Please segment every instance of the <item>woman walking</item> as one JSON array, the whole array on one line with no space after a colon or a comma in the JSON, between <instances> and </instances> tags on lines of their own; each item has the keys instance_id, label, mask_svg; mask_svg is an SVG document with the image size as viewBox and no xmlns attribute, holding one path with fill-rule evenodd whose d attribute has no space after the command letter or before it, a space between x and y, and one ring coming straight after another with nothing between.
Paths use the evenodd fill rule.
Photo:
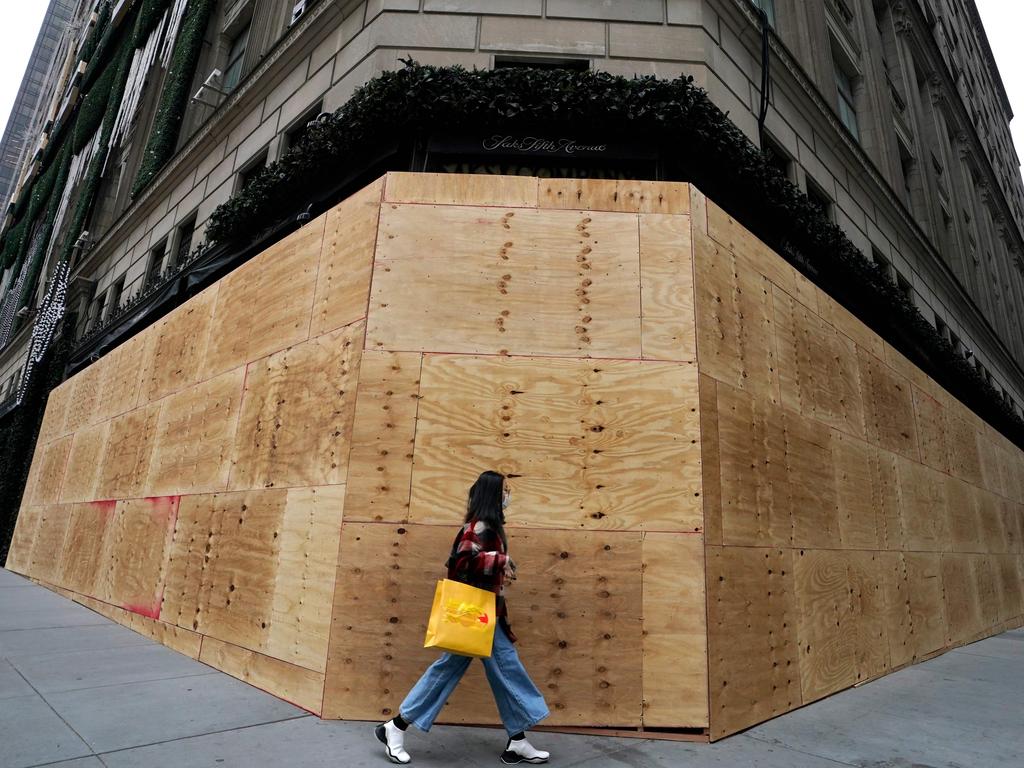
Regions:
<instances>
[{"instance_id":1,"label":"woman walking","mask_svg":"<svg viewBox=\"0 0 1024 768\"><path fill-rule=\"evenodd\" d=\"M509 556L504 524L510 494L502 474L485 470L469 490L465 520L453 546L452 554L447 563L448 578L496 593L498 624L495 630L491 657L481 659L503 723L509 738L500 760L507 764L547 762L550 753L535 749L526 738L525 732L549 714L544 698L529 677L513 645L516 639L508 623L504 592L505 582L516 579L516 565ZM393 763L406 764L412 759L404 747L404 733L410 723L426 733L471 663L470 657L445 653L425 671L400 705L396 717L376 727L376 736L385 746L387 756Z\"/></svg>"}]
</instances>

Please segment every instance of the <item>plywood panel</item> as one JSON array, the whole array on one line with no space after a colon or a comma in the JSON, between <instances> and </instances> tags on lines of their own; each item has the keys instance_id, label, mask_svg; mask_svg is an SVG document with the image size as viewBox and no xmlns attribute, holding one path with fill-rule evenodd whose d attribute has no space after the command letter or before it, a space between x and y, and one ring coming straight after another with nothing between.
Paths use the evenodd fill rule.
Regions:
<instances>
[{"instance_id":1,"label":"plywood panel","mask_svg":"<svg viewBox=\"0 0 1024 768\"><path fill-rule=\"evenodd\" d=\"M996 633L995 627L1002 621L1000 617L1002 605L996 569L996 562L997 556L986 554L969 555L978 603L979 624L975 627L974 638L988 636Z\"/></svg>"},{"instance_id":2,"label":"plywood panel","mask_svg":"<svg viewBox=\"0 0 1024 768\"><path fill-rule=\"evenodd\" d=\"M720 381L775 403L779 401L779 386L775 347L771 283L760 275L739 267L733 254L698 231L693 231L696 282L695 295L698 352L702 371Z\"/></svg>"},{"instance_id":3,"label":"plywood panel","mask_svg":"<svg viewBox=\"0 0 1024 768\"><path fill-rule=\"evenodd\" d=\"M975 488L967 483L952 476L946 476L946 495L949 518L949 548L955 552L974 552L981 551L981 531L978 515L978 505Z\"/></svg>"},{"instance_id":4,"label":"plywood panel","mask_svg":"<svg viewBox=\"0 0 1024 768\"><path fill-rule=\"evenodd\" d=\"M989 552L1003 552L1007 550L1002 514L1001 499L993 493L980 488L975 488L974 493L979 531L980 546L978 551Z\"/></svg>"},{"instance_id":5,"label":"plywood panel","mask_svg":"<svg viewBox=\"0 0 1024 768\"><path fill-rule=\"evenodd\" d=\"M211 286L172 311L149 330L153 337L145 359L139 400L140 404L150 402L186 388L200 380L203 373L203 363L209 341L214 309L221 282Z\"/></svg>"},{"instance_id":6,"label":"plywood panel","mask_svg":"<svg viewBox=\"0 0 1024 768\"><path fill-rule=\"evenodd\" d=\"M943 554L941 561L941 573L947 629L946 644L959 645L973 637L981 622L979 600L970 554Z\"/></svg>"},{"instance_id":7,"label":"plywood panel","mask_svg":"<svg viewBox=\"0 0 1024 768\"><path fill-rule=\"evenodd\" d=\"M164 618L178 625L317 672L325 671L331 598L343 501L344 486L281 490L264 490L185 497L169 558Z\"/></svg>"},{"instance_id":8,"label":"plywood panel","mask_svg":"<svg viewBox=\"0 0 1024 768\"><path fill-rule=\"evenodd\" d=\"M1002 519L1005 545L1004 550L1009 553L1020 553L1022 549L1022 542L1024 542L1024 517L1022 517L1022 505L1008 499L999 499L999 506Z\"/></svg>"},{"instance_id":9,"label":"plywood panel","mask_svg":"<svg viewBox=\"0 0 1024 768\"><path fill-rule=\"evenodd\" d=\"M221 280L218 292L205 360L204 378L213 376L297 343L308 338L317 271L324 235L326 214L303 226Z\"/></svg>"},{"instance_id":10,"label":"plywood panel","mask_svg":"<svg viewBox=\"0 0 1024 768\"><path fill-rule=\"evenodd\" d=\"M41 456L37 459L40 463L38 470L33 470L34 478L34 486L26 486L26 494L34 505L51 504L59 500L67 462L72 444L73 435L68 435L53 441L45 446Z\"/></svg>"},{"instance_id":11,"label":"plywood panel","mask_svg":"<svg viewBox=\"0 0 1024 768\"><path fill-rule=\"evenodd\" d=\"M166 560L169 546L173 536L179 505L179 496L163 496L118 501L106 535L109 539L106 549L108 555L104 573L97 579L95 597L150 618L159 619L164 590Z\"/></svg>"},{"instance_id":12,"label":"plywood panel","mask_svg":"<svg viewBox=\"0 0 1024 768\"><path fill-rule=\"evenodd\" d=\"M66 385L71 388L62 432L69 433L74 432L82 427L100 421L99 405L103 396L103 380L109 369L109 356L90 365L75 375Z\"/></svg>"},{"instance_id":13,"label":"plywood panel","mask_svg":"<svg viewBox=\"0 0 1024 768\"><path fill-rule=\"evenodd\" d=\"M631 180L558 178L560 179L540 179L539 184L539 205L545 208L675 214L688 214L690 209L689 185L684 183Z\"/></svg>"},{"instance_id":14,"label":"plywood panel","mask_svg":"<svg viewBox=\"0 0 1024 768\"><path fill-rule=\"evenodd\" d=\"M714 545L722 545L722 508L723 502L721 464L721 448L719 434L717 380L700 373L698 378L699 396L699 411L701 430L700 434L704 525L704 540Z\"/></svg>"},{"instance_id":15,"label":"plywood panel","mask_svg":"<svg viewBox=\"0 0 1024 768\"><path fill-rule=\"evenodd\" d=\"M413 459L413 449L419 397L421 354L365 351L360 362L358 391L352 433L352 446L349 456L346 501L346 520L385 520L398 522L407 520Z\"/></svg>"},{"instance_id":16,"label":"plywood panel","mask_svg":"<svg viewBox=\"0 0 1024 768\"><path fill-rule=\"evenodd\" d=\"M1005 490L1002 483L1002 477L999 471L1000 456L996 444L983 433L978 435L978 445L981 464L983 487L995 494L1005 495Z\"/></svg>"},{"instance_id":17,"label":"plywood panel","mask_svg":"<svg viewBox=\"0 0 1024 768\"><path fill-rule=\"evenodd\" d=\"M133 409L138 401L145 367L149 354L149 348L156 338L152 328L147 328L123 343L101 360L106 368L103 378L102 394L96 402L98 419L108 419Z\"/></svg>"},{"instance_id":18,"label":"plywood panel","mask_svg":"<svg viewBox=\"0 0 1024 768\"><path fill-rule=\"evenodd\" d=\"M1024 613L1024 585L1022 585L1022 575L1019 571L1017 559L1014 555L1005 555L997 557L994 561L1000 601L1000 620L1009 621Z\"/></svg>"},{"instance_id":19,"label":"plywood panel","mask_svg":"<svg viewBox=\"0 0 1024 768\"><path fill-rule=\"evenodd\" d=\"M97 594L97 581L104 569L108 567L110 558L108 533L112 527L111 523L115 514L116 502L112 500L82 503L73 505L63 549L58 558L61 569L60 582L75 593L93 596Z\"/></svg>"},{"instance_id":20,"label":"plywood panel","mask_svg":"<svg viewBox=\"0 0 1024 768\"><path fill-rule=\"evenodd\" d=\"M637 216L617 213L388 204L382 209L368 325L369 349L640 358L640 289Z\"/></svg>"},{"instance_id":21,"label":"plywood panel","mask_svg":"<svg viewBox=\"0 0 1024 768\"><path fill-rule=\"evenodd\" d=\"M906 548L903 526L903 517L900 506L899 477L897 468L900 457L883 449L876 449L874 464L874 487L877 494L874 498L875 507L879 512L879 531L884 549L891 550L902 550Z\"/></svg>"},{"instance_id":22,"label":"plywood panel","mask_svg":"<svg viewBox=\"0 0 1024 768\"><path fill-rule=\"evenodd\" d=\"M83 427L74 433L59 500L63 503L97 500L97 487L100 476L101 464L98 459L104 455L110 428L110 421Z\"/></svg>"},{"instance_id":23,"label":"plywood panel","mask_svg":"<svg viewBox=\"0 0 1024 768\"><path fill-rule=\"evenodd\" d=\"M707 547L709 678L711 718L711 738L717 739L801 705L801 688L797 642L797 615L791 550L737 547Z\"/></svg>"},{"instance_id":24,"label":"plywood panel","mask_svg":"<svg viewBox=\"0 0 1024 768\"><path fill-rule=\"evenodd\" d=\"M785 458L786 442L781 409L720 382L717 386L718 402L717 409L721 474L722 542L728 545L792 545L793 517Z\"/></svg>"},{"instance_id":25,"label":"plywood panel","mask_svg":"<svg viewBox=\"0 0 1024 768\"><path fill-rule=\"evenodd\" d=\"M72 388L70 382L66 382L50 391L47 397L44 416L41 423L37 442L44 444L65 434L64 425Z\"/></svg>"},{"instance_id":26,"label":"plywood panel","mask_svg":"<svg viewBox=\"0 0 1024 768\"><path fill-rule=\"evenodd\" d=\"M536 207L538 198L538 181L536 177L480 174L410 173L392 172L387 174L384 198L387 202L510 207Z\"/></svg>"},{"instance_id":27,"label":"plywood panel","mask_svg":"<svg viewBox=\"0 0 1024 768\"><path fill-rule=\"evenodd\" d=\"M900 485L900 504L906 548L910 551L941 551L949 549L950 526L946 498L946 476L935 470L901 457L898 461Z\"/></svg>"},{"instance_id":28,"label":"plywood panel","mask_svg":"<svg viewBox=\"0 0 1024 768\"><path fill-rule=\"evenodd\" d=\"M840 304L820 289L814 288L818 301L818 311L823 320L854 341L859 348L866 350L879 359L884 358L884 344L881 338Z\"/></svg>"},{"instance_id":29,"label":"plywood panel","mask_svg":"<svg viewBox=\"0 0 1024 768\"><path fill-rule=\"evenodd\" d=\"M223 642L211 637L204 637L198 659L204 663L316 714L320 714L323 695L324 675L232 644Z\"/></svg>"},{"instance_id":30,"label":"plywood panel","mask_svg":"<svg viewBox=\"0 0 1024 768\"><path fill-rule=\"evenodd\" d=\"M56 553L62 552L73 505L49 504L39 507L39 516L28 565L25 573L35 579L60 586L61 570L61 563Z\"/></svg>"},{"instance_id":31,"label":"plywood panel","mask_svg":"<svg viewBox=\"0 0 1024 768\"><path fill-rule=\"evenodd\" d=\"M949 448L946 436L946 420L944 410L940 403L918 387L913 386L913 400L921 452L921 459L924 464L943 472L949 472Z\"/></svg>"},{"instance_id":32,"label":"plywood panel","mask_svg":"<svg viewBox=\"0 0 1024 768\"><path fill-rule=\"evenodd\" d=\"M509 589L510 621L520 639L518 650L529 673L546 697L551 714L544 724L640 725L641 708L641 572L641 533L542 531L510 531L510 552L519 566L519 580ZM421 647L432 592L452 536L454 527L349 523L344 524L324 710L325 716L364 719L390 715L436 653ZM479 666L475 663L440 717L445 722L497 722L496 711Z\"/></svg>"},{"instance_id":33,"label":"plywood panel","mask_svg":"<svg viewBox=\"0 0 1024 768\"><path fill-rule=\"evenodd\" d=\"M366 316L369 298L369 291L381 200L384 184L380 179L347 199L327 213L323 247L318 270L310 335L315 336L340 328ZM388 178L393 183L395 174Z\"/></svg>"},{"instance_id":34,"label":"plywood panel","mask_svg":"<svg viewBox=\"0 0 1024 768\"><path fill-rule=\"evenodd\" d=\"M890 667L887 630L888 624L888 614L883 570L886 566L885 553L866 551L849 552L847 561L850 608L849 625L857 681L861 682L884 674Z\"/></svg>"},{"instance_id":35,"label":"plywood panel","mask_svg":"<svg viewBox=\"0 0 1024 768\"><path fill-rule=\"evenodd\" d=\"M904 554L898 552L880 552L875 554L879 563L879 582L883 589L885 605L884 628L887 641L887 650L890 668L895 669L910 663L914 660L916 640L913 636L913 631L909 578Z\"/></svg>"},{"instance_id":36,"label":"plywood panel","mask_svg":"<svg viewBox=\"0 0 1024 768\"><path fill-rule=\"evenodd\" d=\"M25 575L29 573L31 566L31 558L33 546L42 515L43 507L23 503L19 512L4 567L9 570Z\"/></svg>"},{"instance_id":37,"label":"plywood panel","mask_svg":"<svg viewBox=\"0 0 1024 768\"><path fill-rule=\"evenodd\" d=\"M704 543L698 535L645 533L643 541L643 724L648 727L708 726L708 711L707 633L704 570Z\"/></svg>"},{"instance_id":38,"label":"plywood panel","mask_svg":"<svg viewBox=\"0 0 1024 768\"><path fill-rule=\"evenodd\" d=\"M372 719L393 717L404 695L438 654L421 647L436 580L444 576L442 565L451 545L455 527L413 526L345 522L342 527L333 609L323 711L324 718ZM480 713L482 721L492 712L493 705Z\"/></svg>"},{"instance_id":39,"label":"plywood panel","mask_svg":"<svg viewBox=\"0 0 1024 768\"><path fill-rule=\"evenodd\" d=\"M858 350L865 408L866 429L869 440L882 448L920 462L920 455L910 382L902 377L877 358L862 349Z\"/></svg>"},{"instance_id":40,"label":"plywood panel","mask_svg":"<svg viewBox=\"0 0 1024 768\"><path fill-rule=\"evenodd\" d=\"M805 418L791 411L784 411L784 419L786 450L785 461L793 524L793 544L797 547L814 547L837 548L841 546L838 506L831 449L831 430L822 423Z\"/></svg>"},{"instance_id":41,"label":"plywood panel","mask_svg":"<svg viewBox=\"0 0 1024 768\"><path fill-rule=\"evenodd\" d=\"M99 479L96 490L96 497L104 499L128 498L142 495L149 470L159 422L161 403L153 403L128 412L112 419L104 453L100 457Z\"/></svg>"},{"instance_id":42,"label":"plywood panel","mask_svg":"<svg viewBox=\"0 0 1024 768\"><path fill-rule=\"evenodd\" d=\"M642 350L644 359L696 361L696 350L692 251L689 217L667 215L645 214L640 217L640 261L642 312Z\"/></svg>"},{"instance_id":43,"label":"plywood panel","mask_svg":"<svg viewBox=\"0 0 1024 768\"><path fill-rule=\"evenodd\" d=\"M161 407L156 439L145 489L149 494L194 493L224 489L227 483L245 372L243 368L238 368L172 395Z\"/></svg>"},{"instance_id":44,"label":"plywood panel","mask_svg":"<svg viewBox=\"0 0 1024 768\"><path fill-rule=\"evenodd\" d=\"M972 424L949 408L946 412L946 429L948 445L950 470L952 474L974 485L982 485L983 481L977 442L977 434ZM962 406L956 411L965 411Z\"/></svg>"},{"instance_id":45,"label":"plywood panel","mask_svg":"<svg viewBox=\"0 0 1024 768\"><path fill-rule=\"evenodd\" d=\"M799 550L794 553L795 590L798 615L797 624L802 702L807 703L854 684L857 679L852 617L850 611L850 588L847 571L848 554L832 550Z\"/></svg>"},{"instance_id":46,"label":"plywood panel","mask_svg":"<svg viewBox=\"0 0 1024 768\"><path fill-rule=\"evenodd\" d=\"M608 361L427 355L423 363L410 515L417 522L450 522L452 510L464 509L467 490L482 469L493 468L513 477L514 506L509 515L516 525L582 528L621 528L698 531L702 528L697 377L695 365L633 361Z\"/></svg>"},{"instance_id":47,"label":"plywood panel","mask_svg":"<svg viewBox=\"0 0 1024 768\"><path fill-rule=\"evenodd\" d=\"M248 366L242 405L235 437L229 488L233 490L256 488L311 486L345 483L348 462L360 355L365 326L359 322L290 347Z\"/></svg>"},{"instance_id":48,"label":"plywood panel","mask_svg":"<svg viewBox=\"0 0 1024 768\"><path fill-rule=\"evenodd\" d=\"M831 436L831 459L833 467L835 487L835 497L838 513L839 542L843 548L877 550L884 548L885 522L882 518L885 503L876 475L877 449L865 442L833 429Z\"/></svg>"},{"instance_id":49,"label":"plywood panel","mask_svg":"<svg viewBox=\"0 0 1024 768\"><path fill-rule=\"evenodd\" d=\"M796 271L761 241L713 202L708 205L708 233L712 239L733 253L743 268L737 271L749 271L763 276L775 285L794 295ZM816 298L812 291L804 303L815 310Z\"/></svg>"},{"instance_id":50,"label":"plywood panel","mask_svg":"<svg viewBox=\"0 0 1024 768\"><path fill-rule=\"evenodd\" d=\"M908 552L903 555L907 569L907 578L910 603L913 653L915 661L943 647L946 643L946 610L944 600L944 588L945 580L940 571L940 556L944 561L947 556L934 553L918 553Z\"/></svg>"},{"instance_id":51,"label":"plywood panel","mask_svg":"<svg viewBox=\"0 0 1024 768\"><path fill-rule=\"evenodd\" d=\"M773 288L773 303L778 354L778 364L782 403L788 408L846 433L860 437L864 437L864 414L859 373L855 345L824 322L814 313L778 288Z\"/></svg>"}]
</instances>

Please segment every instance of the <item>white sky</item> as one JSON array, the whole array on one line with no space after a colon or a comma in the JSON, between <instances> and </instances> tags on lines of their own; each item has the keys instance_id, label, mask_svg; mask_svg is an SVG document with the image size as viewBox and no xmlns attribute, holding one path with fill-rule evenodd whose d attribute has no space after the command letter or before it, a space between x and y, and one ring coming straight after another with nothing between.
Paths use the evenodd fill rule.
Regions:
<instances>
[{"instance_id":1,"label":"white sky","mask_svg":"<svg viewBox=\"0 0 1024 768\"><path fill-rule=\"evenodd\" d=\"M1024 4L1016 0L976 0L982 18L1016 117L1011 123L1011 130L1018 156L1024 159L1024 49L1020 37L1024 24ZM0 120L5 127L49 0L18 0L4 3L0 28L0 49L3 55L4 66L0 71Z\"/></svg>"},{"instance_id":2,"label":"white sky","mask_svg":"<svg viewBox=\"0 0 1024 768\"><path fill-rule=\"evenodd\" d=\"M4 3L0 25L0 49L4 64L0 71L0 122L5 128L15 100L38 33L46 10L49 4L48 0L18 0Z\"/></svg>"},{"instance_id":3,"label":"white sky","mask_svg":"<svg viewBox=\"0 0 1024 768\"><path fill-rule=\"evenodd\" d=\"M1020 36L1024 22L1024 5L1017 0L976 0L979 11L1015 116L1009 125L1018 157L1024 161L1024 51Z\"/></svg>"}]
</instances>

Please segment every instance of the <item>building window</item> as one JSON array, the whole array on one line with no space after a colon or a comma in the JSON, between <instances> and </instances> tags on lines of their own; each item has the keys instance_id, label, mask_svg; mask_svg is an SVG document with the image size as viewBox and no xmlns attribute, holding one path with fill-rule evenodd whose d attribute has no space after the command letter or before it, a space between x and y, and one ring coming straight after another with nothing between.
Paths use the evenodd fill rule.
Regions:
<instances>
[{"instance_id":1,"label":"building window","mask_svg":"<svg viewBox=\"0 0 1024 768\"><path fill-rule=\"evenodd\" d=\"M964 346L961 340L956 333L950 330L949 339L955 354L959 356L963 356L965 352Z\"/></svg>"},{"instance_id":2,"label":"building window","mask_svg":"<svg viewBox=\"0 0 1024 768\"><path fill-rule=\"evenodd\" d=\"M283 141L282 154L297 145L307 133L310 126L322 112L322 100L308 110L285 131Z\"/></svg>"},{"instance_id":3,"label":"building window","mask_svg":"<svg viewBox=\"0 0 1024 768\"><path fill-rule=\"evenodd\" d=\"M905 198L906 203L912 210L913 206L913 196L912 179L915 172L916 165L916 161L910 151L902 141L897 141L899 153Z\"/></svg>"},{"instance_id":4,"label":"building window","mask_svg":"<svg viewBox=\"0 0 1024 768\"><path fill-rule=\"evenodd\" d=\"M859 129L857 117L856 103L854 95L854 78L836 61L834 68L836 85L838 93L838 108L840 120L851 134L855 140L859 141Z\"/></svg>"},{"instance_id":5,"label":"building window","mask_svg":"<svg viewBox=\"0 0 1024 768\"><path fill-rule=\"evenodd\" d=\"M757 8L765 13L769 25L774 29L776 25L775 4L775 0L752 0L752 4Z\"/></svg>"},{"instance_id":6,"label":"building window","mask_svg":"<svg viewBox=\"0 0 1024 768\"><path fill-rule=\"evenodd\" d=\"M87 331L93 328L99 322L105 298L105 293L94 297L90 304L87 314L86 322L84 330Z\"/></svg>"},{"instance_id":7,"label":"building window","mask_svg":"<svg viewBox=\"0 0 1024 768\"><path fill-rule=\"evenodd\" d=\"M893 269L890 261L876 248L872 245L872 260L876 267L888 282L894 282Z\"/></svg>"},{"instance_id":8,"label":"building window","mask_svg":"<svg viewBox=\"0 0 1024 768\"><path fill-rule=\"evenodd\" d=\"M264 149L261 153L243 167L237 174L238 178L236 188L236 192L246 189L266 166L268 158L268 150Z\"/></svg>"},{"instance_id":9,"label":"building window","mask_svg":"<svg viewBox=\"0 0 1024 768\"><path fill-rule=\"evenodd\" d=\"M762 148L762 152L770 165L775 168L784 176L791 181L793 164L791 157L783 150L779 144L766 135L763 142Z\"/></svg>"},{"instance_id":10,"label":"building window","mask_svg":"<svg viewBox=\"0 0 1024 768\"><path fill-rule=\"evenodd\" d=\"M223 84L223 90L230 92L236 87L241 77L242 66L249 35L250 27L246 26L240 33L231 40L230 46L222 80Z\"/></svg>"},{"instance_id":11,"label":"building window","mask_svg":"<svg viewBox=\"0 0 1024 768\"><path fill-rule=\"evenodd\" d=\"M156 282L160 277L162 273L164 260L167 248L167 239L165 238L156 245L150 251L144 283L144 287Z\"/></svg>"},{"instance_id":12,"label":"building window","mask_svg":"<svg viewBox=\"0 0 1024 768\"><path fill-rule=\"evenodd\" d=\"M566 69L576 71L589 71L591 63L589 59L557 58L543 57L496 55L494 61L493 69L510 68L531 68L548 70L559 69Z\"/></svg>"},{"instance_id":13,"label":"building window","mask_svg":"<svg viewBox=\"0 0 1024 768\"><path fill-rule=\"evenodd\" d=\"M912 284L900 273L896 270L896 284L899 289L907 299L911 305L915 305L915 293Z\"/></svg>"},{"instance_id":14,"label":"building window","mask_svg":"<svg viewBox=\"0 0 1024 768\"><path fill-rule=\"evenodd\" d=\"M186 263L191 248L191 244L196 222L196 216L194 214L189 217L176 228L175 235L175 245L173 255L173 261L167 266L178 267Z\"/></svg>"},{"instance_id":15,"label":"building window","mask_svg":"<svg viewBox=\"0 0 1024 768\"><path fill-rule=\"evenodd\" d=\"M115 281L106 292L106 300L104 306L102 318L106 322L116 311L121 299L124 283L124 277L123 275Z\"/></svg>"},{"instance_id":16,"label":"building window","mask_svg":"<svg viewBox=\"0 0 1024 768\"><path fill-rule=\"evenodd\" d=\"M832 201L820 186L816 183L808 176L806 183L806 194L811 204L817 208L825 218L831 219L832 215Z\"/></svg>"}]
</instances>

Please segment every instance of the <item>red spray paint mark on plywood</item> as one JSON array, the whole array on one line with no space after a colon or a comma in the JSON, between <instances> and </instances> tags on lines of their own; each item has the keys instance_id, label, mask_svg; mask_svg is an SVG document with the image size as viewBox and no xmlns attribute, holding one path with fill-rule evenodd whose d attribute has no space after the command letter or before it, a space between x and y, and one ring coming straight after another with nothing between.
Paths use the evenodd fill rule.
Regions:
<instances>
[{"instance_id":1,"label":"red spray paint mark on plywood","mask_svg":"<svg viewBox=\"0 0 1024 768\"><path fill-rule=\"evenodd\" d=\"M150 504L150 512L151 518L155 524L162 525L172 528L176 523L180 501L180 495L172 496L152 496L145 499Z\"/></svg>"},{"instance_id":2,"label":"red spray paint mark on plywood","mask_svg":"<svg viewBox=\"0 0 1024 768\"><path fill-rule=\"evenodd\" d=\"M114 515L116 508L116 500L111 499L109 500L100 500L89 502L92 508L107 520L111 519Z\"/></svg>"}]
</instances>

